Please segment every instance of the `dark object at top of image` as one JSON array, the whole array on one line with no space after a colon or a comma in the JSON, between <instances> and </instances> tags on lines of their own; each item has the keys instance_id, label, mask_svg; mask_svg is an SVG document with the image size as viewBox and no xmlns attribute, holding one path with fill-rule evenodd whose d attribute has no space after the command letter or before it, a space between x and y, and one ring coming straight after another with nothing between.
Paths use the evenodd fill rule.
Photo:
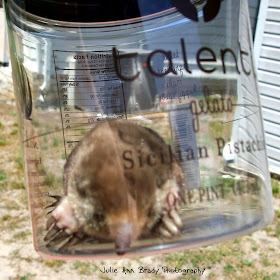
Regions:
<instances>
[{"instance_id":1,"label":"dark object at top of image","mask_svg":"<svg viewBox=\"0 0 280 280\"><path fill-rule=\"evenodd\" d=\"M92 1L84 0L70 0L66 1L62 0L14 0L15 3L21 8L32 14L45 18L62 21L77 22L104 22L122 20L141 17L163 11L173 7L170 0L156 0L152 1L144 0L139 1L137 0L96 0ZM8 4L9 0L7 0Z\"/></svg>"}]
</instances>

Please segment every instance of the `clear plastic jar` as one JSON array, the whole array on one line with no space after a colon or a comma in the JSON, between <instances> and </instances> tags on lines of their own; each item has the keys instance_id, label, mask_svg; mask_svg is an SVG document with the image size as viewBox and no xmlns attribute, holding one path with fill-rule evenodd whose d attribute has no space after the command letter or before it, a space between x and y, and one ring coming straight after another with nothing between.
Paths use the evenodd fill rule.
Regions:
<instances>
[{"instance_id":1,"label":"clear plastic jar","mask_svg":"<svg viewBox=\"0 0 280 280\"><path fill-rule=\"evenodd\" d=\"M140 231L125 250L126 256L151 254L160 250L164 252L207 245L252 232L268 224L273 216L273 210L260 100L254 66L247 1L243 0L211 1L164 1L151 5L146 1L132 1L132 6L116 1L99 2L95 1L19 1L5 0L5 7L8 25L15 94L18 108L26 179L32 223L35 249L44 256L58 258L107 258L116 256L115 239L107 236L86 235L73 245L62 245L45 238L49 230L46 225L57 205L50 207L56 200L54 196L70 196L65 180L64 163L71 160L71 152L89 131L112 119L123 120L148 128L149 133L158 136L160 146L163 139L181 170L184 177L180 190L183 196L175 218L171 222L173 227L179 217L183 227L178 226L179 234L173 234L168 238L163 234L154 234L157 230L157 225L150 226L152 230L142 229L145 235ZM154 181L158 183L167 165L162 155L150 149L150 155L132 145L132 150L121 150L120 155L119 175L129 170L138 178L144 178L133 201L137 204L146 194L147 204L155 205L161 195L168 201L167 190L149 185L145 186L145 178L154 173ZM116 181L109 197L118 206L120 182ZM104 166L96 167L104 177L112 175L112 168L106 165L109 161L104 157ZM159 223L170 214L162 205L157 214ZM136 211L138 216L144 215L147 220L152 219L137 206ZM93 204L105 202L97 193L97 198ZM129 129L125 129L125 139L133 134ZM108 213L102 207L105 217L102 223L107 223ZM133 213L133 203L125 210ZM124 190L120 196L127 199L128 195ZM103 139L107 144L107 133ZM151 192L150 199L145 192ZM139 181L130 184L140 185Z\"/></svg>"}]
</instances>

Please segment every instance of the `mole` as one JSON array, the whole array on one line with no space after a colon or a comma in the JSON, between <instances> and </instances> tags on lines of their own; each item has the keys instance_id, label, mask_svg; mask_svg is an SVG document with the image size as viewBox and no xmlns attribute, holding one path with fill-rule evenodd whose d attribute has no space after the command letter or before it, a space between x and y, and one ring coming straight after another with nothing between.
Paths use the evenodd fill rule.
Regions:
<instances>
[{"instance_id":1,"label":"mole","mask_svg":"<svg viewBox=\"0 0 280 280\"><path fill-rule=\"evenodd\" d=\"M64 196L59 198L56 195L57 201L51 205L55 208L50 213L46 228L47 233L44 239L49 246L69 237L68 246L81 242L86 237L92 237L97 240L106 240L114 243L116 254L121 255L125 254L136 240L154 235L164 238L172 238L179 235L182 224L180 213L181 203L185 202L184 195L184 175L181 167L171 149L159 135L153 129L137 124L130 120L118 119L105 121L97 124L75 147L67 159L64 168L63 182ZM154 164L143 164L140 169L139 164L128 165L128 152L131 162L139 162L139 155L143 158L151 157Z\"/></svg>"}]
</instances>

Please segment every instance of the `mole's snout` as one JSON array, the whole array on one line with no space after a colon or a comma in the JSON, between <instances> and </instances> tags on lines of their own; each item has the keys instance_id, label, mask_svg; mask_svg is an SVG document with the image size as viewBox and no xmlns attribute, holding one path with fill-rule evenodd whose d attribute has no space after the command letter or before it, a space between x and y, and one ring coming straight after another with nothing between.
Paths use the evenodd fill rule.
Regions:
<instances>
[{"instance_id":1,"label":"mole's snout","mask_svg":"<svg viewBox=\"0 0 280 280\"><path fill-rule=\"evenodd\" d=\"M133 238L133 234L132 227L129 223L121 223L120 226L119 224L115 233L116 234L115 239L115 246L116 252L118 255L122 255L126 253L129 248Z\"/></svg>"}]
</instances>

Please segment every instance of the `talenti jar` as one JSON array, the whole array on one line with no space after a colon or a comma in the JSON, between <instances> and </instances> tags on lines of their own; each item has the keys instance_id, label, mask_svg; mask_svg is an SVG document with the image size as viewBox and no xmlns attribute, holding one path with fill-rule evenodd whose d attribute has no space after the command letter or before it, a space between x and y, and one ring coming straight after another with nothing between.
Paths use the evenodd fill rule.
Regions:
<instances>
[{"instance_id":1,"label":"talenti jar","mask_svg":"<svg viewBox=\"0 0 280 280\"><path fill-rule=\"evenodd\" d=\"M267 161L261 108L254 65L247 1L227 0L192 1L188 0L134 1L42 1L5 0L15 92L19 116L26 179L32 223L35 249L44 256L58 258L110 258L120 255L135 256L202 246L252 232L266 225L273 217L271 189Z\"/></svg>"}]
</instances>

